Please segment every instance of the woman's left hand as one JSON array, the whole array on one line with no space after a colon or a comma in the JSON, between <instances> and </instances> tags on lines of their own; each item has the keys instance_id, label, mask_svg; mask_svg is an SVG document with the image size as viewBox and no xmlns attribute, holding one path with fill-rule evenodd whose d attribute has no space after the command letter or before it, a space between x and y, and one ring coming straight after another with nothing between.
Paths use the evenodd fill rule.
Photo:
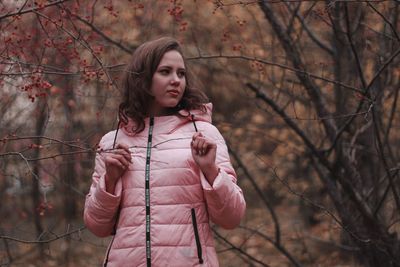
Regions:
<instances>
[{"instance_id":1,"label":"woman's left hand","mask_svg":"<svg viewBox=\"0 0 400 267\"><path fill-rule=\"evenodd\" d=\"M209 183L212 185L219 171L215 163L216 159L216 155L217 147L216 143L202 135L204 134L197 132L192 137L191 147L192 155L194 160L201 170L206 177Z\"/></svg>"}]
</instances>

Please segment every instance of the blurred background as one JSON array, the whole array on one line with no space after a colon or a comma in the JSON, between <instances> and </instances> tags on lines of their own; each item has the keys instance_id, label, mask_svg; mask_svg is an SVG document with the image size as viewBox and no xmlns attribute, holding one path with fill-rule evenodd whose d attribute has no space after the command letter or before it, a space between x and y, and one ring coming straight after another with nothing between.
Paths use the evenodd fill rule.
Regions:
<instances>
[{"instance_id":1,"label":"blurred background","mask_svg":"<svg viewBox=\"0 0 400 267\"><path fill-rule=\"evenodd\" d=\"M85 196L89 189L97 144L103 134L116 128L118 104L121 98L120 79L133 50L143 42L162 36L173 36L181 42L198 85L205 91L214 105L213 121L227 141L235 168L248 205L246 216L239 228L228 232L214 225L215 240L221 266L400 266L400 121L399 108L400 72L399 1L307 1L285 0L257 1L166 0L162 1L116 0L36 0L2 0L0 7L0 266L101 266L109 240L95 237L83 225L82 215Z\"/></svg>"}]
</instances>

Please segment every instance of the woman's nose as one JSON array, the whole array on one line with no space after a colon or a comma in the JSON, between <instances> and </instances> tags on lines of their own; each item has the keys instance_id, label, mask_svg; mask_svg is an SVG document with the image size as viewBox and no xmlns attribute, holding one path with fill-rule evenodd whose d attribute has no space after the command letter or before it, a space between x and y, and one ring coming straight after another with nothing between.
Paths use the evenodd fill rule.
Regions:
<instances>
[{"instance_id":1,"label":"woman's nose","mask_svg":"<svg viewBox=\"0 0 400 267\"><path fill-rule=\"evenodd\" d=\"M179 85L180 81L180 80L177 74L173 74L172 78L171 79L171 84L178 85Z\"/></svg>"}]
</instances>

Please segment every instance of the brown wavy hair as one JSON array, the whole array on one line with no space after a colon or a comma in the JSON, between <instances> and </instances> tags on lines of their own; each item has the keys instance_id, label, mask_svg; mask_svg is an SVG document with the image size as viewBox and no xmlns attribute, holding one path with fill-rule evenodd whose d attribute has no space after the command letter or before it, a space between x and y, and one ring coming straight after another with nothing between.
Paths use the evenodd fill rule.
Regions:
<instances>
[{"instance_id":1,"label":"brown wavy hair","mask_svg":"<svg viewBox=\"0 0 400 267\"><path fill-rule=\"evenodd\" d=\"M119 106L119 121L126 124L129 118L133 120L136 126L133 130L137 133L142 132L145 126L144 119L149 116L149 108L153 98L150 92L151 85L153 76L164 54L169 51L174 50L178 52L182 55L186 69L185 75L186 81L186 87L182 98L176 107L170 109L172 112L178 114L179 110L184 109L188 110L199 109L205 111L204 103L208 102L207 96L201 91L193 86L193 80L192 76L187 68L186 60L182 52L181 46L176 39L169 37L163 37L158 39L146 42L139 46L134 52L122 80L123 99Z\"/></svg>"}]
</instances>

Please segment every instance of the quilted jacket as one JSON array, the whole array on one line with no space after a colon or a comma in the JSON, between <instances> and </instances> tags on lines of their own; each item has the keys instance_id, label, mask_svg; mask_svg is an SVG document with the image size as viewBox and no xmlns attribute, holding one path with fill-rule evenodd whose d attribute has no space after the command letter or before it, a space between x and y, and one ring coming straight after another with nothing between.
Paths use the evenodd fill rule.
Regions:
<instances>
[{"instance_id":1,"label":"quilted jacket","mask_svg":"<svg viewBox=\"0 0 400 267\"><path fill-rule=\"evenodd\" d=\"M117 183L114 195L105 191L105 166L103 157L113 146L116 131L109 132L101 140L99 145L102 152L97 153L90 191L87 195L84 210L84 221L88 229L100 238L114 234L105 258L104 266L171 266L175 267L202 266L219 267L209 220L227 229L237 227L245 212L246 206L242 191L236 184L237 178L234 170L231 165L225 141L219 132L211 123L211 104L206 104L207 112L193 111L180 111L180 116L176 115L146 118L144 130L136 135L133 131L131 122L123 126L118 133L116 142L128 144L132 157L132 164ZM208 182L192 158L190 144L192 137L196 130L217 143L217 154L216 163L219 168L219 173L212 186Z\"/></svg>"}]
</instances>

